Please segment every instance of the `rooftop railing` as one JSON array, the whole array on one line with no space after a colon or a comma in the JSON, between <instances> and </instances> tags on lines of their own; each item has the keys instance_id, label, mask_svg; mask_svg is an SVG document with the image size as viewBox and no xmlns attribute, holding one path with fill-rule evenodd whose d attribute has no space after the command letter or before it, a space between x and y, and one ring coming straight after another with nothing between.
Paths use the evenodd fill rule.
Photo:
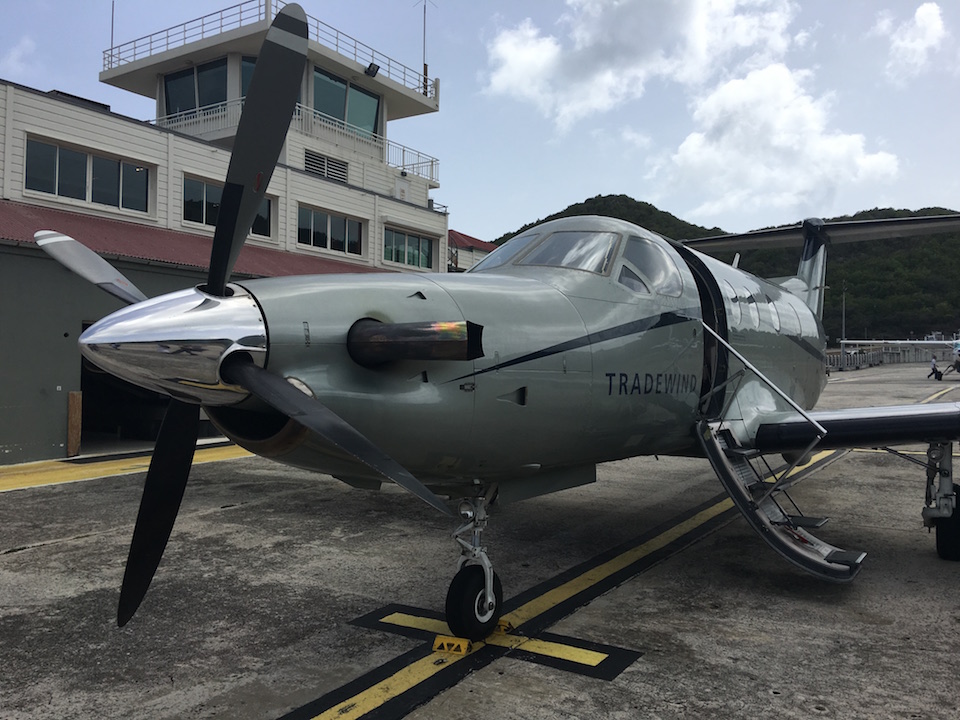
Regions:
<instances>
[{"instance_id":1,"label":"rooftop railing","mask_svg":"<svg viewBox=\"0 0 960 720\"><path fill-rule=\"evenodd\" d=\"M282 0L248 0L241 3L167 29L113 47L103 52L103 69L110 70L141 59L264 20L271 21L286 3ZM422 74L378 52L369 46L319 20L307 15L310 39L364 65L374 64L380 67L379 73L409 89L415 90L430 98L435 98L436 90L435 84Z\"/></svg>"},{"instance_id":2,"label":"rooftop railing","mask_svg":"<svg viewBox=\"0 0 960 720\"><path fill-rule=\"evenodd\" d=\"M307 136L323 140L365 155L432 182L439 182L439 161L433 157L342 121L298 103L291 128ZM235 129L238 125L243 103L242 99L223 102L158 118L153 122L159 127L170 129L194 136L202 136Z\"/></svg>"}]
</instances>

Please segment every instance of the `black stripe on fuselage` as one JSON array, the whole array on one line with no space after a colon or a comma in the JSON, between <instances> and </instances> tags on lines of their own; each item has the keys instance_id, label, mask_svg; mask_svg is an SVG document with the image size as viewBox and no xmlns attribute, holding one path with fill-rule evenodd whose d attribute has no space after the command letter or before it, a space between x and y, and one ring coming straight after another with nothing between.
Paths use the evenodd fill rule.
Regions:
<instances>
[{"instance_id":1,"label":"black stripe on fuselage","mask_svg":"<svg viewBox=\"0 0 960 720\"><path fill-rule=\"evenodd\" d=\"M825 362L825 357L824 353L813 345L803 337L788 335L786 337L820 362Z\"/></svg>"},{"instance_id":2,"label":"black stripe on fuselage","mask_svg":"<svg viewBox=\"0 0 960 720\"><path fill-rule=\"evenodd\" d=\"M700 319L692 315L669 312L637 320L580 337L482 369L451 380L450 382L454 382L558 354L591 345L685 322Z\"/></svg>"}]
</instances>

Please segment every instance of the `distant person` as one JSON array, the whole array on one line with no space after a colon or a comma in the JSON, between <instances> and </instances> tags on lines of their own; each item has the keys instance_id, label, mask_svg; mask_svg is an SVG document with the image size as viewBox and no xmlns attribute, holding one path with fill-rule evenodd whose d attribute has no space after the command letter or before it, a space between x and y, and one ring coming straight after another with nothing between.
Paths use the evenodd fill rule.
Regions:
<instances>
[{"instance_id":1,"label":"distant person","mask_svg":"<svg viewBox=\"0 0 960 720\"><path fill-rule=\"evenodd\" d=\"M927 377L927 379L934 377L938 380L940 380L942 376L939 372L937 367L936 356L934 355L931 359L930 366L931 370Z\"/></svg>"}]
</instances>

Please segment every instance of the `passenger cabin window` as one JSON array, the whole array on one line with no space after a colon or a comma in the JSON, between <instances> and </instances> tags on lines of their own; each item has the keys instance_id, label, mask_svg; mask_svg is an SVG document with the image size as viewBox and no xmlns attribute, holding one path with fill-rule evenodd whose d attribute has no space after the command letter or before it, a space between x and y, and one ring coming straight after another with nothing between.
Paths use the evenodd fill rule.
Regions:
<instances>
[{"instance_id":1,"label":"passenger cabin window","mask_svg":"<svg viewBox=\"0 0 960 720\"><path fill-rule=\"evenodd\" d=\"M517 236L511 239L499 247L484 258L471 268L468 272L475 272L493 269L507 264L527 248L535 240L540 236L536 233Z\"/></svg>"},{"instance_id":2,"label":"passenger cabin window","mask_svg":"<svg viewBox=\"0 0 960 720\"><path fill-rule=\"evenodd\" d=\"M518 264L569 268L600 274L608 273L617 246L618 234L610 232L576 231L560 231L549 235L518 262Z\"/></svg>"},{"instance_id":3,"label":"passenger cabin window","mask_svg":"<svg viewBox=\"0 0 960 720\"><path fill-rule=\"evenodd\" d=\"M727 298L731 315L732 323L735 326L740 326L742 315L738 296L736 291L728 280L723 280L723 288Z\"/></svg>"},{"instance_id":4,"label":"passenger cabin window","mask_svg":"<svg viewBox=\"0 0 960 720\"><path fill-rule=\"evenodd\" d=\"M648 278L653 290L658 293L669 296L678 297L682 294L682 277L676 265L664 249L655 243L647 239L631 235L627 240L623 254L623 258L634 265L642 274ZM631 284L632 280L624 280L625 274L622 270L618 281L634 290ZM638 275L625 266L623 270L628 270L630 275Z\"/></svg>"}]
</instances>

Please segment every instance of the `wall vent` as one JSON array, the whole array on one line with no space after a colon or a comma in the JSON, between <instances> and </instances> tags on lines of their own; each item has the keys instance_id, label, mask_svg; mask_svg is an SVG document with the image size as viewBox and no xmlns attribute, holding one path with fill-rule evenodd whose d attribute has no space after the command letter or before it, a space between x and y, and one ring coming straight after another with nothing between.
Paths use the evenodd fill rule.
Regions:
<instances>
[{"instance_id":1,"label":"wall vent","mask_svg":"<svg viewBox=\"0 0 960 720\"><path fill-rule=\"evenodd\" d=\"M307 172L316 175L340 182L346 183L348 178L348 165L346 162L329 157L309 150L305 150L304 163L304 167Z\"/></svg>"}]
</instances>

